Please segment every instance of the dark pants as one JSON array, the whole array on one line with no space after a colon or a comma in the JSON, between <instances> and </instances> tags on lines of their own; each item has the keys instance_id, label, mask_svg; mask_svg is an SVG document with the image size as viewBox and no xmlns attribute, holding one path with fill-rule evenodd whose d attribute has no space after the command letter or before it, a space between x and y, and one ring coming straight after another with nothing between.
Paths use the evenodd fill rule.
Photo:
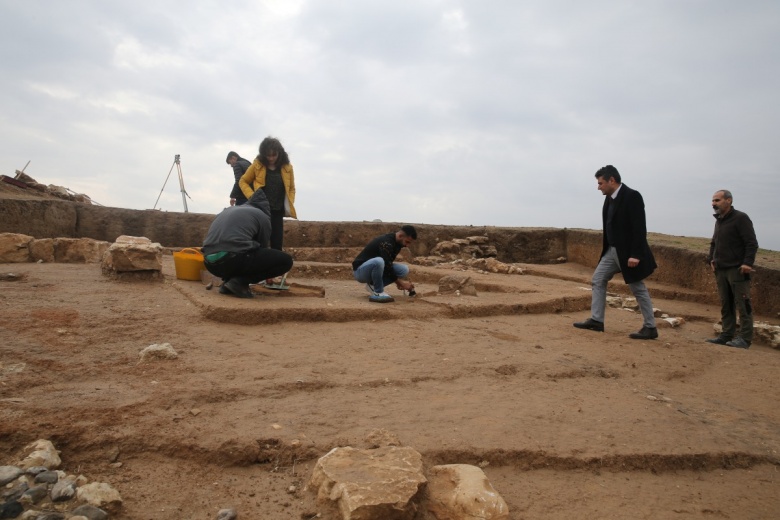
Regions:
<instances>
[{"instance_id":1,"label":"dark pants","mask_svg":"<svg viewBox=\"0 0 780 520\"><path fill-rule=\"evenodd\" d=\"M726 269L716 269L715 273L719 296L721 301L722 336L726 338L732 338L736 335L737 313L739 311L740 335L749 345L752 341L753 335L753 315L750 297L751 287L751 281L749 275L742 274L737 267Z\"/></svg>"},{"instance_id":2,"label":"dark pants","mask_svg":"<svg viewBox=\"0 0 780 520\"><path fill-rule=\"evenodd\" d=\"M271 224L270 247L281 252L282 248L284 235L283 229L284 217L284 210L271 210Z\"/></svg>"},{"instance_id":3,"label":"dark pants","mask_svg":"<svg viewBox=\"0 0 780 520\"><path fill-rule=\"evenodd\" d=\"M224 282L235 278L243 284L254 284L266 279L281 275L289 271L293 264L292 257L284 252L266 248L260 248L244 253L229 253L216 262L204 262L206 269L212 274L222 278Z\"/></svg>"}]
</instances>

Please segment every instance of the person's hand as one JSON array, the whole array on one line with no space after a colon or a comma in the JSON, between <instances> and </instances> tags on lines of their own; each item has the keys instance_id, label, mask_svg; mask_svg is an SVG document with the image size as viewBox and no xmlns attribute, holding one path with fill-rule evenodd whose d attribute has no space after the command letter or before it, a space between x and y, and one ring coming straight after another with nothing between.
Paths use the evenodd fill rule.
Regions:
<instances>
[{"instance_id":1,"label":"person's hand","mask_svg":"<svg viewBox=\"0 0 780 520\"><path fill-rule=\"evenodd\" d=\"M235 198L231 198L230 201L230 206L234 206L236 204L236 200Z\"/></svg>"},{"instance_id":2,"label":"person's hand","mask_svg":"<svg viewBox=\"0 0 780 520\"><path fill-rule=\"evenodd\" d=\"M710 263L713 273L716 269L715 261L711 261Z\"/></svg>"},{"instance_id":3,"label":"person's hand","mask_svg":"<svg viewBox=\"0 0 780 520\"><path fill-rule=\"evenodd\" d=\"M742 274L749 274L755 271L753 267L746 265L742 264L739 269Z\"/></svg>"},{"instance_id":4,"label":"person's hand","mask_svg":"<svg viewBox=\"0 0 780 520\"><path fill-rule=\"evenodd\" d=\"M628 267L635 267L639 265L640 261L639 259L633 257L628 259Z\"/></svg>"},{"instance_id":5,"label":"person's hand","mask_svg":"<svg viewBox=\"0 0 780 520\"><path fill-rule=\"evenodd\" d=\"M398 279L396 282L397 288L400 290L412 290L414 287L413 283L407 280Z\"/></svg>"}]
</instances>

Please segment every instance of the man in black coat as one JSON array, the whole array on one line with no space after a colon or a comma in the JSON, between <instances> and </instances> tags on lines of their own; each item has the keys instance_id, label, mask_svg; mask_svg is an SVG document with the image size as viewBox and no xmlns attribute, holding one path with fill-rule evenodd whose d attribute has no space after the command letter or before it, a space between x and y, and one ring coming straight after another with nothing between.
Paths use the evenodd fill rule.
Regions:
<instances>
[{"instance_id":1,"label":"man in black coat","mask_svg":"<svg viewBox=\"0 0 780 520\"><path fill-rule=\"evenodd\" d=\"M227 156L226 163L232 167L235 181L230 196L230 206L242 205L247 202L247 198L243 193L239 186L239 181L251 164L248 160L242 158L234 151L230 151Z\"/></svg>"},{"instance_id":2,"label":"man in black coat","mask_svg":"<svg viewBox=\"0 0 780 520\"><path fill-rule=\"evenodd\" d=\"M651 274L657 266L647 240L645 209L643 199L640 193L621 183L621 177L617 169L610 164L596 171L598 189L606 196L602 211L603 229L603 247L599 263L592 277L592 294L591 317L584 321L574 323L574 327L603 332L606 303L607 283L618 272L622 272L623 277L638 302L644 321L642 329L628 336L633 339L654 339L658 337L651 298L643 280Z\"/></svg>"}]
</instances>

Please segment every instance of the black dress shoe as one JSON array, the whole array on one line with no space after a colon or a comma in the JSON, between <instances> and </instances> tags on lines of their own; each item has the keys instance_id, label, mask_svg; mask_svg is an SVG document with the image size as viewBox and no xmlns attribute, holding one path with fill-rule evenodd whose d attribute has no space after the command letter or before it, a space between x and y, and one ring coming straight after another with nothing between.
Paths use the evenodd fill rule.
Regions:
<instances>
[{"instance_id":1,"label":"black dress shoe","mask_svg":"<svg viewBox=\"0 0 780 520\"><path fill-rule=\"evenodd\" d=\"M591 330L600 332L604 332L604 323L591 319L593 318L589 318L582 322L576 322L572 325L577 328Z\"/></svg>"},{"instance_id":2,"label":"black dress shoe","mask_svg":"<svg viewBox=\"0 0 780 520\"><path fill-rule=\"evenodd\" d=\"M643 326L641 330L637 332L629 334L630 339L636 339L647 340L654 339L658 338L657 328L653 327L653 328Z\"/></svg>"},{"instance_id":3,"label":"black dress shoe","mask_svg":"<svg viewBox=\"0 0 780 520\"><path fill-rule=\"evenodd\" d=\"M726 345L730 340L731 342L731 338L723 337L724 336L719 336L715 338L706 339L706 343L707 342L720 345Z\"/></svg>"},{"instance_id":4,"label":"black dress shoe","mask_svg":"<svg viewBox=\"0 0 780 520\"><path fill-rule=\"evenodd\" d=\"M220 289L220 294L229 294L239 298L253 298L254 296L251 290L247 284L243 284L237 279L234 278L224 283Z\"/></svg>"}]
</instances>

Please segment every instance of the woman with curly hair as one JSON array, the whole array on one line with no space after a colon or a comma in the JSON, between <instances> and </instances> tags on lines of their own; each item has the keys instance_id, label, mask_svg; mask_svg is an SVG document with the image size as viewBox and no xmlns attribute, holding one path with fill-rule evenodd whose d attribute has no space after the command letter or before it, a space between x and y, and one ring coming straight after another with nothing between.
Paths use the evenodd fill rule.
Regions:
<instances>
[{"instance_id":1,"label":"woman with curly hair","mask_svg":"<svg viewBox=\"0 0 780 520\"><path fill-rule=\"evenodd\" d=\"M271 225L270 248L282 251L283 241L283 218L288 217L297 218L294 203L296 193L293 168L287 153L279 140L272 137L267 137L260 143L258 155L239 181L239 186L248 199L258 189L263 189L270 205L271 215Z\"/></svg>"}]
</instances>

